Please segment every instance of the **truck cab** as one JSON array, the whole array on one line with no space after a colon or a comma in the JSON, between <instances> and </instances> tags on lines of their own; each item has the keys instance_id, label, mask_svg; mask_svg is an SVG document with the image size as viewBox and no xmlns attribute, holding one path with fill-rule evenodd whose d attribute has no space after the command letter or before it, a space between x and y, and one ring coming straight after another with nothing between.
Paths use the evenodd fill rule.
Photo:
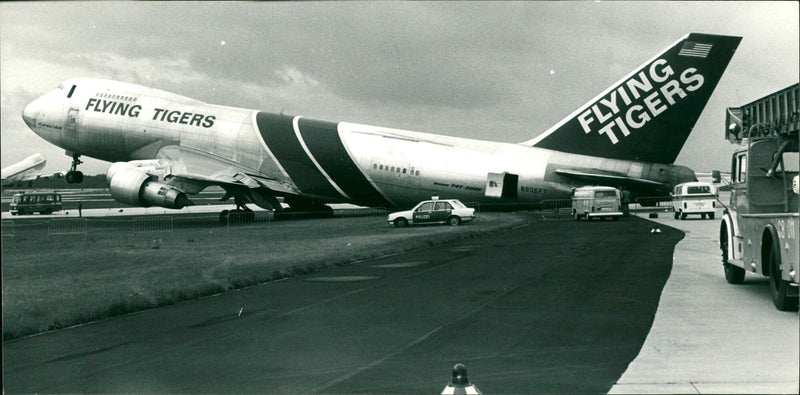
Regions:
<instances>
[{"instance_id":1,"label":"truck cab","mask_svg":"<svg viewBox=\"0 0 800 395\"><path fill-rule=\"evenodd\" d=\"M798 305L798 287L800 276L800 200L798 193L800 154L798 147L798 131L800 127L800 100L799 83L738 108L729 108L727 116L726 139L738 145L731 159L731 193L729 206L725 209L720 227L720 242L725 278L730 284L742 284L747 271L769 278L771 297L778 310L796 310Z\"/></svg>"}]
</instances>

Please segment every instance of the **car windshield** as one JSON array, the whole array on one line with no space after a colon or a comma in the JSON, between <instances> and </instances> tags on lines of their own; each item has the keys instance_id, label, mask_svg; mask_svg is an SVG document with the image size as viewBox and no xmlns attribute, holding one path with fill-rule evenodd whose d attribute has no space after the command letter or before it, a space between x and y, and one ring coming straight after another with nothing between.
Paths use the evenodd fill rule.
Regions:
<instances>
[{"instance_id":1,"label":"car windshield","mask_svg":"<svg viewBox=\"0 0 800 395\"><path fill-rule=\"evenodd\" d=\"M616 192L614 191L596 191L595 194L595 198L615 198L616 196Z\"/></svg>"},{"instance_id":2,"label":"car windshield","mask_svg":"<svg viewBox=\"0 0 800 395\"><path fill-rule=\"evenodd\" d=\"M709 186L689 186L687 189L687 194L706 194L711 193L711 190Z\"/></svg>"}]
</instances>

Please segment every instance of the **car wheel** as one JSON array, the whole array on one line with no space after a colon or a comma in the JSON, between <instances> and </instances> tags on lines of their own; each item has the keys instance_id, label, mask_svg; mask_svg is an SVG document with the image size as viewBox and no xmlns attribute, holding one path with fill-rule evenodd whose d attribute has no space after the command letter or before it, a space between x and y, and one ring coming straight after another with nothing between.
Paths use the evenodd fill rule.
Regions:
<instances>
[{"instance_id":1,"label":"car wheel","mask_svg":"<svg viewBox=\"0 0 800 395\"><path fill-rule=\"evenodd\" d=\"M401 217L394 220L394 223L395 227L404 227L408 226L408 222L407 219Z\"/></svg>"},{"instance_id":2,"label":"car wheel","mask_svg":"<svg viewBox=\"0 0 800 395\"><path fill-rule=\"evenodd\" d=\"M43 215L48 215L52 213L52 209L48 209L50 208L43 210L39 213Z\"/></svg>"},{"instance_id":3,"label":"car wheel","mask_svg":"<svg viewBox=\"0 0 800 395\"><path fill-rule=\"evenodd\" d=\"M448 221L447 221L450 226L456 226L460 224L461 222L460 218L456 216L452 216L448 218Z\"/></svg>"},{"instance_id":4,"label":"car wheel","mask_svg":"<svg viewBox=\"0 0 800 395\"><path fill-rule=\"evenodd\" d=\"M721 245L722 253L722 259L726 281L731 284L741 284L745 277L745 270L739 267L732 264L728 263L728 246L727 235L724 235L725 240L723 240Z\"/></svg>"},{"instance_id":5,"label":"car wheel","mask_svg":"<svg viewBox=\"0 0 800 395\"><path fill-rule=\"evenodd\" d=\"M774 305L781 311L788 311L797 309L798 305L798 298L786 295L790 286L789 282L782 279L780 266L781 262L780 252L777 248L777 244L773 243L769 251L770 289Z\"/></svg>"}]
</instances>

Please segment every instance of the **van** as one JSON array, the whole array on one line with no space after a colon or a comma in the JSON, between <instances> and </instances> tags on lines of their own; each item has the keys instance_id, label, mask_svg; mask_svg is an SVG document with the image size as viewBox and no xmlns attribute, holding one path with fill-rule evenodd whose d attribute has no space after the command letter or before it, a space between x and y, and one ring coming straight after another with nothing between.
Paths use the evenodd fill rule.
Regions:
<instances>
[{"instance_id":1,"label":"van","mask_svg":"<svg viewBox=\"0 0 800 395\"><path fill-rule=\"evenodd\" d=\"M574 189L572 195L572 210L573 216L577 221L584 217L588 220L597 217L601 218L605 217L609 217L616 221L623 215L621 200L621 194L619 190L613 187L597 186L587 186Z\"/></svg>"},{"instance_id":2,"label":"van","mask_svg":"<svg viewBox=\"0 0 800 395\"><path fill-rule=\"evenodd\" d=\"M710 219L714 219L716 207L717 193L715 188L712 184L705 182L689 182L676 185L671 193L674 216L675 219L686 219L687 215L692 214L699 214L704 220L707 216Z\"/></svg>"},{"instance_id":3,"label":"van","mask_svg":"<svg viewBox=\"0 0 800 395\"><path fill-rule=\"evenodd\" d=\"M17 193L13 195L9 208L11 215L27 215L35 213L46 214L50 214L56 211L61 211L63 208L61 195L54 192L27 192L23 193Z\"/></svg>"}]
</instances>

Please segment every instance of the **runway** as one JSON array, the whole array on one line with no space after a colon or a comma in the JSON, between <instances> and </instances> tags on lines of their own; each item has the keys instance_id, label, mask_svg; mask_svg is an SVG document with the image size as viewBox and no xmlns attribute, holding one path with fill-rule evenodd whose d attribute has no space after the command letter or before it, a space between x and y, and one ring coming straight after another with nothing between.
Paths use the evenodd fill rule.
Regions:
<instances>
[{"instance_id":1,"label":"runway","mask_svg":"<svg viewBox=\"0 0 800 395\"><path fill-rule=\"evenodd\" d=\"M661 291L671 271L673 247L684 234L668 227L656 237L650 233L652 223L635 217L616 222L539 221L510 230L368 261L274 283L4 343L4 390L9 393L126 392L390 393L440 392L450 377L450 367L459 362L467 365L471 380L485 393L607 392L639 352L652 325Z\"/></svg>"}]
</instances>

